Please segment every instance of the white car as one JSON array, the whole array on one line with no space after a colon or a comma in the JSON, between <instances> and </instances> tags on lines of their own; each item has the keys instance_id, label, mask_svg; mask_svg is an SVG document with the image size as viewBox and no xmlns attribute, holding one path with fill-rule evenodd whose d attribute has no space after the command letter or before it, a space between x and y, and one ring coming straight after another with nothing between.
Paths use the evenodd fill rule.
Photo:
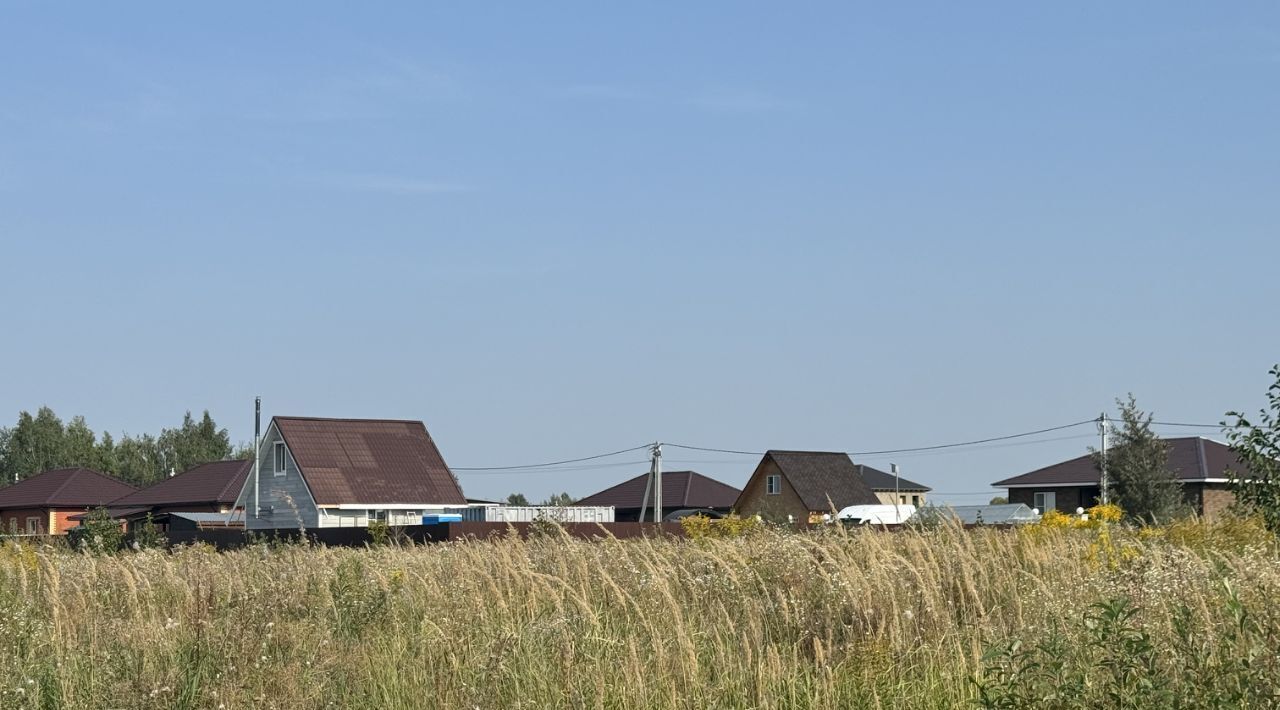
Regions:
<instances>
[{"instance_id":1,"label":"white car","mask_svg":"<svg viewBox=\"0 0 1280 710\"><path fill-rule=\"evenodd\" d=\"M876 505L856 505L847 507L839 511L836 518L841 522L854 525L870 524L874 525L899 524L904 522L916 513L915 505L894 505L878 504Z\"/></svg>"}]
</instances>

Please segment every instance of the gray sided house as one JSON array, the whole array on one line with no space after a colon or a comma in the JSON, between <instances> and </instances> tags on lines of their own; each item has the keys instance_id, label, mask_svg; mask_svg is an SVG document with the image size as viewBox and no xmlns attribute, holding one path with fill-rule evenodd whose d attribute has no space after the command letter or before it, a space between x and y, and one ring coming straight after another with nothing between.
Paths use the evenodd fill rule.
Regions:
<instances>
[{"instance_id":1,"label":"gray sided house","mask_svg":"<svg viewBox=\"0 0 1280 710\"><path fill-rule=\"evenodd\" d=\"M371 521L384 521L392 525L420 524L423 514L441 512L446 508L465 507L467 503L459 485L421 421L273 417L259 448L259 470L255 481L251 474L241 496L247 529L287 529L367 526Z\"/></svg>"}]
</instances>

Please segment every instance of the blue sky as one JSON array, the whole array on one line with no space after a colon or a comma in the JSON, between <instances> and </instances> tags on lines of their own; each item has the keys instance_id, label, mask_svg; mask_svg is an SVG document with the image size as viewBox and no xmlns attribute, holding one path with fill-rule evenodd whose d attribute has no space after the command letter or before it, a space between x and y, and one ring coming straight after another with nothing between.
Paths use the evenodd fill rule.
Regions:
<instances>
[{"instance_id":1,"label":"blue sky","mask_svg":"<svg viewBox=\"0 0 1280 710\"><path fill-rule=\"evenodd\" d=\"M862 451L968 440L1084 420L1131 391L1163 421L1217 422L1228 408L1258 408L1280 345L1274 317L1280 249L1280 10L1273 3L864 3L643 3L626 10L597 3L408 3L361 10L342 3L61 5L0 2L0 297L5 305L0 422L44 404L114 433L155 431L205 407L241 441L252 437L252 396L271 414L424 419L454 467L520 464L595 454L657 439L730 449L808 448ZM898 457L904 472L958 502L985 501L991 481L1085 452L1092 429L1085 426L1023 445ZM590 493L645 468L622 456L605 469L460 477L470 495ZM740 485L756 463L749 457L667 451L667 468L692 468Z\"/></svg>"}]
</instances>

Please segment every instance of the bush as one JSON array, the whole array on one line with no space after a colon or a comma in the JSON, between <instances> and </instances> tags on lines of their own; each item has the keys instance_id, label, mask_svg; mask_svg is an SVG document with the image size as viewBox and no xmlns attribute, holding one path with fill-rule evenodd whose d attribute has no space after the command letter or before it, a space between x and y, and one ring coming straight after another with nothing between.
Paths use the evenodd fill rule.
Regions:
<instances>
[{"instance_id":1,"label":"bush","mask_svg":"<svg viewBox=\"0 0 1280 710\"><path fill-rule=\"evenodd\" d=\"M105 508L99 507L90 511L78 526L68 531L68 542L74 549L103 554L113 554L123 547L125 536L120 522L112 519Z\"/></svg>"},{"instance_id":2,"label":"bush","mask_svg":"<svg viewBox=\"0 0 1280 710\"><path fill-rule=\"evenodd\" d=\"M755 517L743 518L733 514L721 519L714 519L704 515L694 515L683 518L680 522L683 530L688 538L693 539L741 537L757 531L761 529L762 523Z\"/></svg>"}]
</instances>

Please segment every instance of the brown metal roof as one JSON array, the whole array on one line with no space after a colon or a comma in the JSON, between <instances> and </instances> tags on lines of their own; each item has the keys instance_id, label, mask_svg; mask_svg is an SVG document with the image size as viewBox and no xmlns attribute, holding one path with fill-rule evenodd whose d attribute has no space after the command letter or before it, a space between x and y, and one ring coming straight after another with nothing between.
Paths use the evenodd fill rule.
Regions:
<instances>
[{"instance_id":1,"label":"brown metal roof","mask_svg":"<svg viewBox=\"0 0 1280 710\"><path fill-rule=\"evenodd\" d=\"M466 498L424 425L421 421L276 417L272 420L282 435L310 490L317 505L364 504L427 504L466 505Z\"/></svg>"},{"instance_id":2,"label":"brown metal roof","mask_svg":"<svg viewBox=\"0 0 1280 710\"><path fill-rule=\"evenodd\" d=\"M833 505L837 510L851 505L878 504L879 500L864 481L857 467L846 453L768 450L762 462L771 458L810 511L829 511Z\"/></svg>"},{"instance_id":3,"label":"brown metal roof","mask_svg":"<svg viewBox=\"0 0 1280 710\"><path fill-rule=\"evenodd\" d=\"M858 463L858 470L864 482L874 491L895 491L895 478L893 474L884 472ZM932 488L898 476L896 483L896 490L914 492L920 491L927 492Z\"/></svg>"},{"instance_id":4,"label":"brown metal roof","mask_svg":"<svg viewBox=\"0 0 1280 710\"><path fill-rule=\"evenodd\" d=\"M252 469L253 460L227 460L200 465L112 502L113 507L199 505L229 505L234 503Z\"/></svg>"},{"instance_id":5,"label":"brown metal roof","mask_svg":"<svg viewBox=\"0 0 1280 710\"><path fill-rule=\"evenodd\" d=\"M1230 473L1243 473L1248 471L1227 445L1201 437L1165 438L1168 448L1168 464L1170 472L1179 480L1193 480L1209 478L1228 478ZM1100 485L1100 474L1090 454L1076 458L993 483L993 487L1040 485L1084 484L1089 485Z\"/></svg>"},{"instance_id":6,"label":"brown metal roof","mask_svg":"<svg viewBox=\"0 0 1280 710\"><path fill-rule=\"evenodd\" d=\"M134 487L100 472L84 468L66 468L46 471L0 489L0 509L27 508L80 508L104 505L136 490Z\"/></svg>"},{"instance_id":7,"label":"brown metal roof","mask_svg":"<svg viewBox=\"0 0 1280 710\"><path fill-rule=\"evenodd\" d=\"M733 487L693 471L664 471L662 476L663 494L663 509L696 508L731 509L742 491ZM613 506L617 508L641 508L649 474L645 473L577 501L574 505L587 506ZM651 493L650 506L654 502Z\"/></svg>"}]
</instances>

